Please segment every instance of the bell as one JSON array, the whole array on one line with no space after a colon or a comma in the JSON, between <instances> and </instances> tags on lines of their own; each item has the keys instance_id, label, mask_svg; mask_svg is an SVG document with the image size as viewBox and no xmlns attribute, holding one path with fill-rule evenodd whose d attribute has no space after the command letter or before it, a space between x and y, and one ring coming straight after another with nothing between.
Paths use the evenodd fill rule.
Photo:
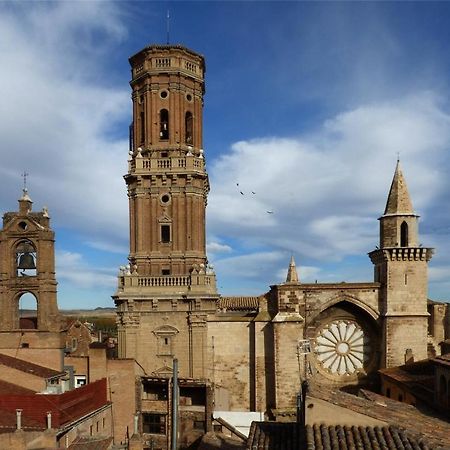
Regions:
<instances>
[{"instance_id":1,"label":"bell","mask_svg":"<svg viewBox=\"0 0 450 450\"><path fill-rule=\"evenodd\" d=\"M34 258L32 254L27 252L28 253L24 253L20 256L19 261L18 268L21 269L36 269Z\"/></svg>"}]
</instances>

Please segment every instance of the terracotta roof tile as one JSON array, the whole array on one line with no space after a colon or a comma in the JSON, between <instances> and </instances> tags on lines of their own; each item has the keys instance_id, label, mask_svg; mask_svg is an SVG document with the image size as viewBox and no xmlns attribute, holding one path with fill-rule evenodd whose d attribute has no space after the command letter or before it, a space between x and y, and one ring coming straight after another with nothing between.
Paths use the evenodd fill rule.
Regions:
<instances>
[{"instance_id":1,"label":"terracotta roof tile","mask_svg":"<svg viewBox=\"0 0 450 450\"><path fill-rule=\"evenodd\" d=\"M450 425L448 422L423 414L413 406L393 400L370 391L360 390L364 398L355 396L344 392L330 389L324 386L311 386L308 395L309 396L327 401L331 403L382 421L400 429L406 429L410 435L417 439L427 439L435 448L450 449Z\"/></svg>"},{"instance_id":2,"label":"terracotta roof tile","mask_svg":"<svg viewBox=\"0 0 450 450\"><path fill-rule=\"evenodd\" d=\"M6 355L0 353L0 365L6 366L43 378L51 378L61 374L61 372L23 360Z\"/></svg>"},{"instance_id":3,"label":"terracotta roof tile","mask_svg":"<svg viewBox=\"0 0 450 450\"><path fill-rule=\"evenodd\" d=\"M222 310L235 311L257 311L259 304L259 297L221 297L218 302L218 308Z\"/></svg>"},{"instance_id":4,"label":"terracotta roof tile","mask_svg":"<svg viewBox=\"0 0 450 450\"><path fill-rule=\"evenodd\" d=\"M315 424L304 427L297 423L269 422L252 422L249 437L247 443L247 448L253 450L365 450L406 450L435 450L449 448L445 447L434 446L425 440L414 437L404 430L396 427L388 426L381 427L359 426L345 426L337 425L333 426Z\"/></svg>"},{"instance_id":5,"label":"terracotta roof tile","mask_svg":"<svg viewBox=\"0 0 450 450\"><path fill-rule=\"evenodd\" d=\"M16 430L17 420L16 413L9 411L0 408L0 433L8 433L12 431ZM43 430L46 428L42 424L30 418L22 412L21 420L22 426L23 431L36 431Z\"/></svg>"}]
</instances>

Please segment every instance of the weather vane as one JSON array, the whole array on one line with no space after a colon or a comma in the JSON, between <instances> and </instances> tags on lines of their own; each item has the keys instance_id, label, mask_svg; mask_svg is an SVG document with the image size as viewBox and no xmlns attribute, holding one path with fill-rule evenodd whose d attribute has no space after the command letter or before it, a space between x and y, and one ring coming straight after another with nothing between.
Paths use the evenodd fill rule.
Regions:
<instances>
[{"instance_id":1,"label":"weather vane","mask_svg":"<svg viewBox=\"0 0 450 450\"><path fill-rule=\"evenodd\" d=\"M25 170L21 175L23 178L23 186L24 186L23 188L26 192L27 188L27 178L29 175Z\"/></svg>"}]
</instances>

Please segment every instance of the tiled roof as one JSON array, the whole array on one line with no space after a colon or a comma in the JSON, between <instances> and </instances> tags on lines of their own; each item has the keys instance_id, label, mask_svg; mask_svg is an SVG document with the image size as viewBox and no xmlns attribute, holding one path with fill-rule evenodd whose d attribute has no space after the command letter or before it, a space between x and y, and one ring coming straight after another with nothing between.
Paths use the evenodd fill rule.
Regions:
<instances>
[{"instance_id":1,"label":"tiled roof","mask_svg":"<svg viewBox=\"0 0 450 450\"><path fill-rule=\"evenodd\" d=\"M390 425L399 428L408 430L410 434L418 439L425 438L436 448L441 448L450 449L450 423L421 413L414 407L362 389L361 392L365 398L359 397L343 392L327 388L323 386L311 386L308 396L324 400L334 404L379 420Z\"/></svg>"},{"instance_id":2,"label":"tiled roof","mask_svg":"<svg viewBox=\"0 0 450 450\"><path fill-rule=\"evenodd\" d=\"M251 450L301 450L306 449L306 436L305 429L295 422L285 423L287 422L257 422L252 422L247 443L247 448Z\"/></svg>"},{"instance_id":3,"label":"tiled roof","mask_svg":"<svg viewBox=\"0 0 450 450\"><path fill-rule=\"evenodd\" d=\"M0 365L8 366L9 367L46 379L54 377L61 374L61 372L23 360L6 355L0 353Z\"/></svg>"},{"instance_id":4,"label":"tiled roof","mask_svg":"<svg viewBox=\"0 0 450 450\"><path fill-rule=\"evenodd\" d=\"M439 356L434 359L433 358L433 362L438 363L442 365L450 365L450 354L445 354L440 356Z\"/></svg>"},{"instance_id":5,"label":"tiled roof","mask_svg":"<svg viewBox=\"0 0 450 450\"><path fill-rule=\"evenodd\" d=\"M403 449L428 450L435 448L429 445L423 440L418 440L410 436L403 430L393 427L380 427L332 426L320 425L306 426L306 438L308 450L335 450L366 449L364 450L380 449L405 450Z\"/></svg>"},{"instance_id":6,"label":"tiled roof","mask_svg":"<svg viewBox=\"0 0 450 450\"><path fill-rule=\"evenodd\" d=\"M33 394L36 392L34 391L18 385L1 380L0 381L0 395L26 395Z\"/></svg>"},{"instance_id":7,"label":"tiled roof","mask_svg":"<svg viewBox=\"0 0 450 450\"><path fill-rule=\"evenodd\" d=\"M218 308L222 310L235 311L257 311L259 304L259 297L221 297L218 302Z\"/></svg>"},{"instance_id":8,"label":"tiled roof","mask_svg":"<svg viewBox=\"0 0 450 450\"><path fill-rule=\"evenodd\" d=\"M393 450L429 450L440 449L421 439L417 439L401 429L390 426L381 427L359 426L331 426L314 424L303 427L297 423L269 422L253 422L247 443L247 448L251 450L378 450L386 449Z\"/></svg>"},{"instance_id":9,"label":"tiled roof","mask_svg":"<svg viewBox=\"0 0 450 450\"><path fill-rule=\"evenodd\" d=\"M105 450L109 449L112 441L111 437L107 438L83 437L78 437L68 448L68 450Z\"/></svg>"},{"instance_id":10,"label":"tiled roof","mask_svg":"<svg viewBox=\"0 0 450 450\"><path fill-rule=\"evenodd\" d=\"M16 430L17 424L17 417L15 412L8 411L0 408L0 433L8 433ZM23 431L35 431L44 430L46 427L40 423L30 418L22 412L21 422Z\"/></svg>"},{"instance_id":11,"label":"tiled roof","mask_svg":"<svg viewBox=\"0 0 450 450\"><path fill-rule=\"evenodd\" d=\"M426 360L420 361L405 365L379 370L382 377L385 377L407 389L416 397L428 403L434 396L434 367L431 360Z\"/></svg>"}]
</instances>

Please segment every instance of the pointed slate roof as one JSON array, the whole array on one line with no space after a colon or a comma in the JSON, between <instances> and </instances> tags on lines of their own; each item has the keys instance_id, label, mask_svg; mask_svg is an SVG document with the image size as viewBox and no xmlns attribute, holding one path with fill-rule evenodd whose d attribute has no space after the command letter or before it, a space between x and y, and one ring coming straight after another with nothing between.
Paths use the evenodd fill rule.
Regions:
<instances>
[{"instance_id":1,"label":"pointed slate roof","mask_svg":"<svg viewBox=\"0 0 450 450\"><path fill-rule=\"evenodd\" d=\"M410 198L405 179L400 168L400 161L398 160L387 201L384 215L415 215Z\"/></svg>"},{"instance_id":2,"label":"pointed slate roof","mask_svg":"<svg viewBox=\"0 0 450 450\"><path fill-rule=\"evenodd\" d=\"M298 275L297 273L295 261L293 256L291 256L291 258L290 262L286 279L286 283L298 283L299 281Z\"/></svg>"}]
</instances>

